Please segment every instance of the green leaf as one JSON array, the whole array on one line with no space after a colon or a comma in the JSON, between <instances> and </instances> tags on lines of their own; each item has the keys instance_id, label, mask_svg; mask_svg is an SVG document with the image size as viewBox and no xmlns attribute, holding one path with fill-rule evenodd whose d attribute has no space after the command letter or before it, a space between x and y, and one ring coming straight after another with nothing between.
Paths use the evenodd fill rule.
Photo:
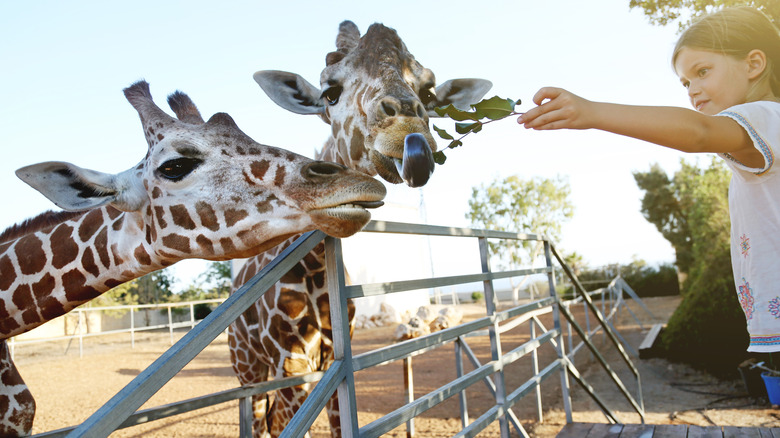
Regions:
<instances>
[{"instance_id":1,"label":"green leaf","mask_svg":"<svg viewBox=\"0 0 780 438\"><path fill-rule=\"evenodd\" d=\"M482 101L474 105L475 112L478 116L477 120L484 117L493 120L500 120L510 115L514 111L515 101L511 99L505 99L498 96L493 97Z\"/></svg>"},{"instance_id":2,"label":"green leaf","mask_svg":"<svg viewBox=\"0 0 780 438\"><path fill-rule=\"evenodd\" d=\"M433 109L439 116L444 117L448 117L452 119L457 121L472 120L476 121L481 118L474 113L457 109L451 104L445 107L438 107Z\"/></svg>"},{"instance_id":3,"label":"green leaf","mask_svg":"<svg viewBox=\"0 0 780 438\"><path fill-rule=\"evenodd\" d=\"M450 148L454 148L460 146L462 146L462 141L458 140L454 140L446 147Z\"/></svg>"},{"instance_id":4,"label":"green leaf","mask_svg":"<svg viewBox=\"0 0 780 438\"><path fill-rule=\"evenodd\" d=\"M482 124L481 122L466 123L460 122L462 123L455 123L456 128L456 132L460 134L465 134L469 132L478 132L481 130Z\"/></svg>"},{"instance_id":5,"label":"green leaf","mask_svg":"<svg viewBox=\"0 0 780 438\"><path fill-rule=\"evenodd\" d=\"M439 128L434 125L432 125L434 129L441 138L447 140L452 140L455 138L450 135L450 134L446 132L446 130Z\"/></svg>"},{"instance_id":6,"label":"green leaf","mask_svg":"<svg viewBox=\"0 0 780 438\"><path fill-rule=\"evenodd\" d=\"M434 153L433 152L433 156L435 163L440 165L444 164L447 158L443 151L438 151Z\"/></svg>"}]
</instances>

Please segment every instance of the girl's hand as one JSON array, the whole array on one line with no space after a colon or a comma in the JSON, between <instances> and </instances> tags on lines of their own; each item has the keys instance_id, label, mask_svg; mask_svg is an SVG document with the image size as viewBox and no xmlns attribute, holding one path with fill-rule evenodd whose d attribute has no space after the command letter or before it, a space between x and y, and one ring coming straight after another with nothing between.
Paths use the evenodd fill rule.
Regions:
<instances>
[{"instance_id":1,"label":"girl's hand","mask_svg":"<svg viewBox=\"0 0 780 438\"><path fill-rule=\"evenodd\" d=\"M534 95L533 100L538 106L526 112L518 118L518 123L523 124L525 128L539 130L570 129L586 129L591 127L588 118L593 109L593 103L589 101L560 88L545 87L541 89Z\"/></svg>"}]
</instances>

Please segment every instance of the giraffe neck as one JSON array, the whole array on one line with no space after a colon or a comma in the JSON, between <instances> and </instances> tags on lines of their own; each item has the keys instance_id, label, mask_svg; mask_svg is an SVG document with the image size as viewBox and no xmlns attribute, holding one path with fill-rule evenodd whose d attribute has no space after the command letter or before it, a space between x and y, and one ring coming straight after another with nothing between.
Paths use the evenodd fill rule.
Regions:
<instances>
[{"instance_id":1,"label":"giraffe neck","mask_svg":"<svg viewBox=\"0 0 780 438\"><path fill-rule=\"evenodd\" d=\"M44 230L28 234L15 240L0 244L0 340L28 331L77 307L115 286L159 269L174 262L163 261L149 250L146 233L133 214L121 212L111 207L104 207L87 213Z\"/></svg>"}]
</instances>

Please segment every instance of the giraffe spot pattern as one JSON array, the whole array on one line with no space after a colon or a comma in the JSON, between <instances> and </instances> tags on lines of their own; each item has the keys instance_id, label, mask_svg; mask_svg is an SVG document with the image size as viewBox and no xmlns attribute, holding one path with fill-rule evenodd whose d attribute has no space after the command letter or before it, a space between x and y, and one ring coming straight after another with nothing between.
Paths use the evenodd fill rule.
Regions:
<instances>
[{"instance_id":1,"label":"giraffe spot pattern","mask_svg":"<svg viewBox=\"0 0 780 438\"><path fill-rule=\"evenodd\" d=\"M190 253L189 238L178 234L173 233L162 237L162 244L166 247L182 253Z\"/></svg>"},{"instance_id":2,"label":"giraffe spot pattern","mask_svg":"<svg viewBox=\"0 0 780 438\"><path fill-rule=\"evenodd\" d=\"M270 162L267 160L261 160L259 161L253 161L250 165L250 170L252 175L258 180L263 180L266 174L270 167Z\"/></svg>"},{"instance_id":3,"label":"giraffe spot pattern","mask_svg":"<svg viewBox=\"0 0 780 438\"><path fill-rule=\"evenodd\" d=\"M103 217L100 210L93 210L86 214L79 227L78 234L81 242L86 242L90 240L100 228L103 224Z\"/></svg>"},{"instance_id":4,"label":"giraffe spot pattern","mask_svg":"<svg viewBox=\"0 0 780 438\"><path fill-rule=\"evenodd\" d=\"M86 248L82 256L81 261L82 266L87 272L96 277L100 274L100 270L95 262L94 254L91 248Z\"/></svg>"},{"instance_id":5,"label":"giraffe spot pattern","mask_svg":"<svg viewBox=\"0 0 780 438\"><path fill-rule=\"evenodd\" d=\"M235 225L238 222L248 217L248 212L245 210L227 209L224 214L226 226L231 227Z\"/></svg>"},{"instance_id":6,"label":"giraffe spot pattern","mask_svg":"<svg viewBox=\"0 0 780 438\"><path fill-rule=\"evenodd\" d=\"M167 222L166 222L164 217L165 215L165 211L163 207L159 206L155 206L154 208L157 221L161 229L165 229L167 226Z\"/></svg>"},{"instance_id":7,"label":"giraffe spot pattern","mask_svg":"<svg viewBox=\"0 0 780 438\"><path fill-rule=\"evenodd\" d=\"M201 220L201 224L210 230L215 232L219 230L220 226L216 213L212 207L208 204L201 201L195 204L196 212Z\"/></svg>"},{"instance_id":8,"label":"giraffe spot pattern","mask_svg":"<svg viewBox=\"0 0 780 438\"><path fill-rule=\"evenodd\" d=\"M146 250L143 245L139 245L134 251L134 257L140 264L145 265L151 265L152 261L150 256Z\"/></svg>"},{"instance_id":9,"label":"giraffe spot pattern","mask_svg":"<svg viewBox=\"0 0 780 438\"><path fill-rule=\"evenodd\" d=\"M0 272L3 272L3 274L0 278L0 290L8 290L15 281L17 276L16 271L11 260L7 255L3 255L0 259Z\"/></svg>"},{"instance_id":10,"label":"giraffe spot pattern","mask_svg":"<svg viewBox=\"0 0 780 438\"><path fill-rule=\"evenodd\" d=\"M114 260L114 265L120 265L124 264L124 259L121 257L119 249L117 244L112 244L110 249Z\"/></svg>"},{"instance_id":11,"label":"giraffe spot pattern","mask_svg":"<svg viewBox=\"0 0 780 438\"><path fill-rule=\"evenodd\" d=\"M214 253L214 247L212 241L206 237L202 234L199 234L195 240L199 247L204 251L201 252L210 253Z\"/></svg>"},{"instance_id":12,"label":"giraffe spot pattern","mask_svg":"<svg viewBox=\"0 0 780 438\"><path fill-rule=\"evenodd\" d=\"M79 245L73 240L72 235L74 228L66 224L62 224L56 227L50 238L50 244L52 247L52 266L56 269L60 269L77 258L79 254Z\"/></svg>"},{"instance_id":13,"label":"giraffe spot pattern","mask_svg":"<svg viewBox=\"0 0 780 438\"><path fill-rule=\"evenodd\" d=\"M196 228L196 225L189 214L187 207L181 204L170 206L170 211L174 224L186 230L192 230Z\"/></svg>"},{"instance_id":14,"label":"giraffe spot pattern","mask_svg":"<svg viewBox=\"0 0 780 438\"><path fill-rule=\"evenodd\" d=\"M286 176L286 168L282 166L277 166L277 168L274 179L274 185L278 187L282 186L284 184Z\"/></svg>"},{"instance_id":15,"label":"giraffe spot pattern","mask_svg":"<svg viewBox=\"0 0 780 438\"><path fill-rule=\"evenodd\" d=\"M20 239L14 247L14 249L22 275L31 275L40 272L47 263L47 256L43 249L41 240L36 235L29 235Z\"/></svg>"},{"instance_id":16,"label":"giraffe spot pattern","mask_svg":"<svg viewBox=\"0 0 780 438\"><path fill-rule=\"evenodd\" d=\"M79 271L75 269L64 274L62 277L63 288L65 292L66 296L69 301L84 301L92 299L101 294L94 287L86 286L86 277Z\"/></svg>"},{"instance_id":17,"label":"giraffe spot pattern","mask_svg":"<svg viewBox=\"0 0 780 438\"><path fill-rule=\"evenodd\" d=\"M97 252L99 257L100 261L104 267L110 267L110 259L108 250L107 233L107 228L103 228L98 234L95 238L93 246Z\"/></svg>"},{"instance_id":18,"label":"giraffe spot pattern","mask_svg":"<svg viewBox=\"0 0 780 438\"><path fill-rule=\"evenodd\" d=\"M236 249L234 244L233 243L232 239L225 237L226 238L221 238L219 242L223 250L223 253L229 254L235 252Z\"/></svg>"},{"instance_id":19,"label":"giraffe spot pattern","mask_svg":"<svg viewBox=\"0 0 780 438\"><path fill-rule=\"evenodd\" d=\"M350 158L354 161L359 161L363 154L365 146L365 139L362 133L359 128L355 126L352 132L352 137L350 141Z\"/></svg>"}]
</instances>

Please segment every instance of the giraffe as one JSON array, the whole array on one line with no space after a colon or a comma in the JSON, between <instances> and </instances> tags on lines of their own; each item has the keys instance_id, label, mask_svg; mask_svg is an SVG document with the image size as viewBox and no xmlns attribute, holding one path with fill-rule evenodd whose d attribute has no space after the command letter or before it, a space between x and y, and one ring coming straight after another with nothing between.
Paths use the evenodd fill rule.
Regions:
<instances>
[{"instance_id":1,"label":"giraffe","mask_svg":"<svg viewBox=\"0 0 780 438\"><path fill-rule=\"evenodd\" d=\"M395 30L378 23L373 24L362 37L354 22L344 20L339 27L335 51L326 55L326 66L320 76L321 89L312 85L297 74L275 70L257 71L253 77L272 101L291 112L319 116L331 126L331 134L316 158L338 163L372 176L378 175L389 183L420 187L428 181L434 168L432 154L437 148L428 126L430 116L436 116L433 108L450 104L463 109L480 100L493 84L483 79L451 79L436 87L434 73L420 64L409 51ZM240 383L244 385L326 369L331 365L333 358L327 284L324 269L324 247L322 243L228 328L231 363ZM306 398L310 386L304 385L277 391L270 410L268 396L255 396L253 402L255 436L278 436ZM269 251L248 260L234 279L234 289L246 282L290 243L292 239ZM333 395L327 406L332 436L341 436L337 396ZM354 305L350 300L348 309L351 329L354 321Z\"/></svg>"},{"instance_id":2,"label":"giraffe","mask_svg":"<svg viewBox=\"0 0 780 438\"><path fill-rule=\"evenodd\" d=\"M126 97L139 114L148 146L146 157L129 170L113 175L86 169L65 162L46 162L20 168L16 175L66 211L47 213L6 230L0 238L0 427L0 436L29 435L35 411L34 401L8 353L6 340L63 314L122 283L191 257L218 261L253 256L301 232L319 229L330 235L344 237L359 231L371 217L366 209L380 206L387 190L381 182L341 165L313 160L285 150L259 144L242 132L228 114L218 113L205 123L189 97L180 91L167 99L179 119L169 116L153 102L148 83L140 81L123 90Z\"/></svg>"}]
</instances>

